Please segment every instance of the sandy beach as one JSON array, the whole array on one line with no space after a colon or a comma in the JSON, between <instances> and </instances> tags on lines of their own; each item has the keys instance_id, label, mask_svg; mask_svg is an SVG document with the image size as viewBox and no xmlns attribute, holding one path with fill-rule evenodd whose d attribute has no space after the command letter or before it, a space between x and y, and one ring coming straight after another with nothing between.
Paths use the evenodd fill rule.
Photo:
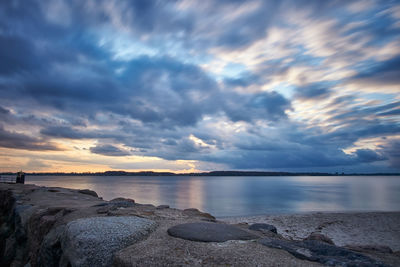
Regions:
<instances>
[{"instance_id":1,"label":"sandy beach","mask_svg":"<svg viewBox=\"0 0 400 267\"><path fill-rule=\"evenodd\" d=\"M359 245L388 246L394 251L400 251L400 212L357 212L335 213L328 213L317 212L313 213L278 215L266 215L242 217L232 217L218 218L226 223L265 223L274 225L277 229L279 234L288 239L297 240L302 240L314 232L321 233L331 239L338 246L357 246Z\"/></svg>"}]
</instances>

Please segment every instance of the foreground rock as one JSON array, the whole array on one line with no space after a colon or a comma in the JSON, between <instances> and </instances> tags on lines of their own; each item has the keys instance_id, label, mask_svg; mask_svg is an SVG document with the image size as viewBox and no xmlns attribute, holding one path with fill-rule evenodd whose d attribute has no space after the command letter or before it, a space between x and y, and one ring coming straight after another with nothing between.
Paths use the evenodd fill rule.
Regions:
<instances>
[{"instance_id":1,"label":"foreground rock","mask_svg":"<svg viewBox=\"0 0 400 267\"><path fill-rule=\"evenodd\" d=\"M115 206L124 207L130 207L134 205L135 203L136 202L132 199L119 197L117 198L115 198L109 201L109 203L115 205Z\"/></svg>"},{"instance_id":2,"label":"foreground rock","mask_svg":"<svg viewBox=\"0 0 400 267\"><path fill-rule=\"evenodd\" d=\"M82 189L77 191L80 192L78 193L89 195L96 197L98 197L97 193L95 191L87 189ZM53 192L56 192L58 191L54 191L54 190L53 188Z\"/></svg>"},{"instance_id":3,"label":"foreground rock","mask_svg":"<svg viewBox=\"0 0 400 267\"><path fill-rule=\"evenodd\" d=\"M118 251L143 239L156 227L156 223L152 220L131 216L127 217L96 217L76 220L67 224L65 232L65 237L62 241L62 249L64 251L64 258L73 266L110 266L113 261L113 256L114 252Z\"/></svg>"},{"instance_id":4,"label":"foreground rock","mask_svg":"<svg viewBox=\"0 0 400 267\"><path fill-rule=\"evenodd\" d=\"M230 240L250 240L259 238L259 236L254 235L239 228L226 224L213 223L205 222L199 222L195 223L189 223L177 225L172 227L168 229L168 233L172 236L184 239L193 241L208 242L224 242Z\"/></svg>"},{"instance_id":5,"label":"foreground rock","mask_svg":"<svg viewBox=\"0 0 400 267\"><path fill-rule=\"evenodd\" d=\"M335 245L333 241L328 237L320 233L312 233L304 240L314 240L326 243L331 245Z\"/></svg>"},{"instance_id":6,"label":"foreground rock","mask_svg":"<svg viewBox=\"0 0 400 267\"><path fill-rule=\"evenodd\" d=\"M249 229L251 230L263 232L271 232L277 234L277 228L274 226L269 224L261 223L256 223L251 225L250 225Z\"/></svg>"},{"instance_id":7,"label":"foreground rock","mask_svg":"<svg viewBox=\"0 0 400 267\"><path fill-rule=\"evenodd\" d=\"M345 248L356 251L363 252L370 252L372 251L391 254L393 253L393 251L390 247L386 246L372 245L358 245L360 246L352 245L348 245L350 246L345 246Z\"/></svg>"},{"instance_id":8,"label":"foreground rock","mask_svg":"<svg viewBox=\"0 0 400 267\"><path fill-rule=\"evenodd\" d=\"M291 241L275 239L261 239L259 242L264 245L269 247L282 249L287 251L296 257L301 259L320 262L320 263L331 266L388 266L380 262L375 260L361 254L349 250L324 243L315 240L295 241Z\"/></svg>"},{"instance_id":9,"label":"foreground rock","mask_svg":"<svg viewBox=\"0 0 400 267\"><path fill-rule=\"evenodd\" d=\"M175 220L158 221L159 225L155 231L144 240L126 248L116 253L114 265L118 267L139 266L214 266L235 266L239 267L252 266L281 266L306 267L321 266L320 263L301 260L296 258L290 254L283 250L270 248L262 245L252 240L231 240L224 242L197 242L170 236L167 230L180 222ZM194 220L198 221L198 218L192 218L188 220Z\"/></svg>"}]
</instances>

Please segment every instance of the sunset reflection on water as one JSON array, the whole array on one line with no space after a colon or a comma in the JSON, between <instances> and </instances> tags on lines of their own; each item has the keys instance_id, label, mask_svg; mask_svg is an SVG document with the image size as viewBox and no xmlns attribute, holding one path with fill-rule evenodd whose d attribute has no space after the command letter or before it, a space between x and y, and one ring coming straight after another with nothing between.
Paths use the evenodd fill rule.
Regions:
<instances>
[{"instance_id":1,"label":"sunset reflection on water","mask_svg":"<svg viewBox=\"0 0 400 267\"><path fill-rule=\"evenodd\" d=\"M400 177L392 176L320 176L240 177L195 177L175 176L161 177L95 176L28 176L25 182L50 187L64 187L78 189L88 188L95 191L106 200L118 197L125 197L134 199L139 203L144 203L157 205L166 204L179 209L194 208L210 213L216 216L232 216L320 211L388 211L399 210L400 204Z\"/></svg>"}]
</instances>

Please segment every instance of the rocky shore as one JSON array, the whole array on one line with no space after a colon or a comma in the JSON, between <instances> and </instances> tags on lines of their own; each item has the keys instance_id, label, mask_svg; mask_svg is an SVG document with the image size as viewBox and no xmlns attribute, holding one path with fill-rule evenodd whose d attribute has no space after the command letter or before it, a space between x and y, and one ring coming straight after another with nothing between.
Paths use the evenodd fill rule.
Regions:
<instances>
[{"instance_id":1,"label":"rocky shore","mask_svg":"<svg viewBox=\"0 0 400 267\"><path fill-rule=\"evenodd\" d=\"M279 233L285 238L291 240L302 240L314 233L318 233L328 237L338 246L370 246L381 247L386 246L395 251L400 251L400 212L367 212L325 213L317 212L313 213L282 215L257 216L220 218L222 221L233 224L238 223L245 223L249 224L260 223L272 224L277 228Z\"/></svg>"},{"instance_id":2,"label":"rocky shore","mask_svg":"<svg viewBox=\"0 0 400 267\"><path fill-rule=\"evenodd\" d=\"M1 183L0 188L0 266L324 266L400 266L400 239L399 235L400 213L358 213L336 214L322 213L302 215L264 216L216 220L212 215L193 209L180 210L164 205L158 207L148 204L139 204L130 199L119 198L104 202L94 191L44 187L32 185L10 184Z\"/></svg>"}]
</instances>

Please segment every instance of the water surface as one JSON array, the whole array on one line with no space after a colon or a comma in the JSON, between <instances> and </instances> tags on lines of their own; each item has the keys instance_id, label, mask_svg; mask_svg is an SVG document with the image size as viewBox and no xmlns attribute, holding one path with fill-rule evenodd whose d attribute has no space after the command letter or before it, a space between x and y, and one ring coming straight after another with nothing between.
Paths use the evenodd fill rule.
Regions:
<instances>
[{"instance_id":1,"label":"water surface","mask_svg":"<svg viewBox=\"0 0 400 267\"><path fill-rule=\"evenodd\" d=\"M215 216L235 216L269 214L310 212L315 211L400 211L400 176L279 176L257 177L247 176L227 177L159 176L155 177L125 176L26 176L26 183L32 183L37 185L63 187L78 189L91 189L107 200L117 197L125 197L134 199L139 203L148 203L156 205L167 204L178 209L194 208L211 213Z\"/></svg>"}]
</instances>

